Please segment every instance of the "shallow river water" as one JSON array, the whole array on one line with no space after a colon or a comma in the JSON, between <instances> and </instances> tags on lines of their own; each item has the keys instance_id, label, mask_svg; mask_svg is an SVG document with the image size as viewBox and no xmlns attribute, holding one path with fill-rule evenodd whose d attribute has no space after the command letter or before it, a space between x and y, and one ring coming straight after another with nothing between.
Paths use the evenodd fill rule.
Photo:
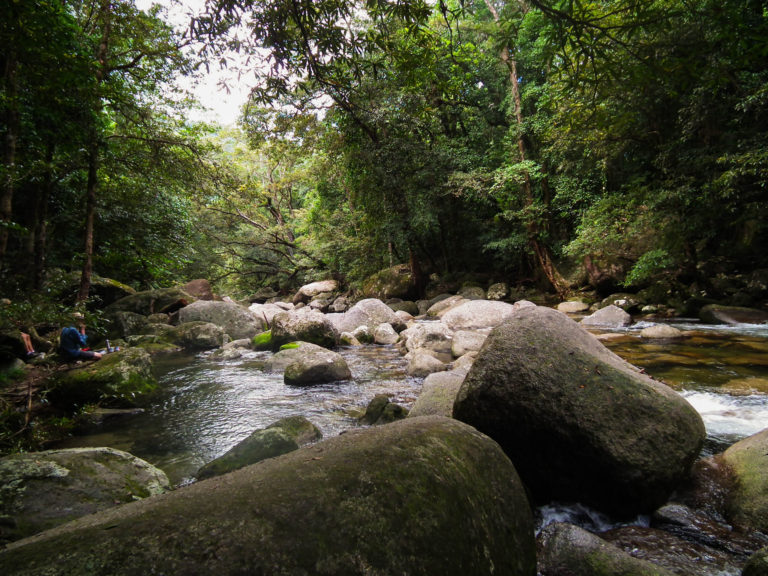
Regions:
<instances>
[{"instance_id":1,"label":"shallow river water","mask_svg":"<svg viewBox=\"0 0 768 576\"><path fill-rule=\"evenodd\" d=\"M210 354L158 356L154 361L161 390L141 413L109 419L87 434L72 438L61 447L84 446L111 446L137 455L164 470L173 484L182 485L192 480L199 467L225 452L252 432L289 415L303 414L329 438L355 426L369 401L377 394L388 394L394 402L410 407L418 396L423 380L406 376L405 361L392 345L339 349L352 369L352 381L307 387L285 386L281 374L264 372L263 366L269 352L248 352L237 360L217 361ZM736 441L768 427L768 326L711 326L679 320L673 324L685 333L685 338L670 340L650 340L640 337L640 330L650 324L644 321L622 330L595 332L609 349L680 392L700 412L709 435L702 456L720 452ZM566 520L598 532L617 526L612 520L578 504L554 504L536 510L539 529L551 521ZM739 570L727 564L701 574L736 575ZM635 523L647 525L648 518L640 518Z\"/></svg>"}]
</instances>

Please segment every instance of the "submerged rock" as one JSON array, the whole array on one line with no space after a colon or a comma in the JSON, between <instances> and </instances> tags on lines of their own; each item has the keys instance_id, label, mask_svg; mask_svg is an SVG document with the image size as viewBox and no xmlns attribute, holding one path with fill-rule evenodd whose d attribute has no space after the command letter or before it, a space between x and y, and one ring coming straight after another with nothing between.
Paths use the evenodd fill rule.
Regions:
<instances>
[{"instance_id":1,"label":"submerged rock","mask_svg":"<svg viewBox=\"0 0 768 576\"><path fill-rule=\"evenodd\" d=\"M642 338L653 339L675 339L684 337L684 333L680 330L672 326L665 324L658 324L641 329L640 334Z\"/></svg>"},{"instance_id":2,"label":"submerged rock","mask_svg":"<svg viewBox=\"0 0 768 576\"><path fill-rule=\"evenodd\" d=\"M125 452L109 448L77 448L17 454L0 459L0 528L0 542L20 539L92 513L170 490L170 484L165 474L150 464Z\"/></svg>"},{"instance_id":3,"label":"submerged rock","mask_svg":"<svg viewBox=\"0 0 768 576\"><path fill-rule=\"evenodd\" d=\"M513 466L495 442L470 427L450 419L432 417L408 419L385 426L356 430L223 476L186 486L163 496L124 506L11 545L0 553L4 574L42 575L215 574L222 576L249 574L385 574L481 576L493 573L509 576L534 576L536 572L532 518L525 492Z\"/></svg>"},{"instance_id":4,"label":"submerged rock","mask_svg":"<svg viewBox=\"0 0 768 576\"><path fill-rule=\"evenodd\" d=\"M564 523L553 523L543 529L537 540L538 554L538 571L541 576L672 576L675 573L646 561L632 557L622 549L579 527Z\"/></svg>"},{"instance_id":5,"label":"submerged rock","mask_svg":"<svg viewBox=\"0 0 768 576\"><path fill-rule=\"evenodd\" d=\"M632 515L657 508L687 475L703 444L705 432L701 417L685 399L664 384L655 381L605 348L599 341L566 315L546 307L520 309L509 321L493 330L465 379L454 406L454 416L496 439L510 456L524 480L538 501L561 500L583 502L617 515Z\"/></svg>"},{"instance_id":6,"label":"submerged rock","mask_svg":"<svg viewBox=\"0 0 768 576\"><path fill-rule=\"evenodd\" d=\"M699 315L701 322L717 324L764 324L768 323L768 312L756 309L742 307L718 305L719 304L710 304L705 306L700 310Z\"/></svg>"},{"instance_id":7,"label":"submerged rock","mask_svg":"<svg viewBox=\"0 0 768 576\"><path fill-rule=\"evenodd\" d=\"M726 507L729 520L738 526L748 528L755 529L768 534L768 427L762 431L738 442L730 447L723 453L722 458L732 473L734 482L727 499Z\"/></svg>"}]
</instances>

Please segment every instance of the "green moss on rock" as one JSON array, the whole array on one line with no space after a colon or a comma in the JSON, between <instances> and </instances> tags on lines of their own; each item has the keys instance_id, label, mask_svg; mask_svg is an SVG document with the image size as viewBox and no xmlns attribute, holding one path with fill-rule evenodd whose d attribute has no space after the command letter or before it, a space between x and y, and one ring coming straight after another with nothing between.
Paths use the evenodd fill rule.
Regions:
<instances>
[{"instance_id":1,"label":"green moss on rock","mask_svg":"<svg viewBox=\"0 0 768 576\"><path fill-rule=\"evenodd\" d=\"M393 574L459 576L502 574L506 576L534 576L536 572L532 516L522 485L511 463L495 442L470 427L451 419L433 417L408 419L387 426L352 431L317 444L147 500L128 505L69 524L34 539L13 544L0 553L5 576L127 574L267 574L284 575Z\"/></svg>"}]
</instances>

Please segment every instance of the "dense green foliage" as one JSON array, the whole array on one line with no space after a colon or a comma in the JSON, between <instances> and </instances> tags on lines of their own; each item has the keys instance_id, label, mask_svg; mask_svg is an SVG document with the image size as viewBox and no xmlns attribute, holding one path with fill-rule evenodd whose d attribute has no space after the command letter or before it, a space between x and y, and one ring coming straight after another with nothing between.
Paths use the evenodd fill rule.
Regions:
<instances>
[{"instance_id":1,"label":"dense green foliage","mask_svg":"<svg viewBox=\"0 0 768 576\"><path fill-rule=\"evenodd\" d=\"M368 275L396 263L411 264L414 295L421 294L430 276L530 282L561 292L586 281L599 288L643 287L652 282L705 287L712 276L767 267L766 240L768 13L757 0L684 2L679 0L571 2L567 0L395 2L380 0L212 0L184 36L163 22L158 8L143 13L131 0L47 0L4 3L0 17L2 172L0 262L4 294L41 288L52 270L95 272L141 288L203 276L215 281L219 290L244 295L264 286L287 290L305 281L331 275L354 288ZM213 130L186 121L183 110L189 103L173 88L179 75L192 73L196 63L215 67L232 49L247 55L256 83L239 129Z\"/></svg>"}]
</instances>

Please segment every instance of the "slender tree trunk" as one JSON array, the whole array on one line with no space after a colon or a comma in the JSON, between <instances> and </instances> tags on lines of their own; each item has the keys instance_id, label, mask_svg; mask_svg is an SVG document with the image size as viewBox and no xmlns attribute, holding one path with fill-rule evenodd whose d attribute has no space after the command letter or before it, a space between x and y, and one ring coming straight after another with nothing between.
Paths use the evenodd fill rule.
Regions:
<instances>
[{"instance_id":1,"label":"slender tree trunk","mask_svg":"<svg viewBox=\"0 0 768 576\"><path fill-rule=\"evenodd\" d=\"M94 97L94 117L88 147L88 176L86 192L86 208L84 254L84 261L79 292L77 298L77 302L84 302L89 295L93 270L94 228L97 206L98 174L100 159L101 138L97 124L98 116L102 111L102 107L100 93L102 84L108 72L108 67L107 63L111 30L111 0L101 0L100 13L103 27L102 36L97 52L96 85Z\"/></svg>"},{"instance_id":2,"label":"slender tree trunk","mask_svg":"<svg viewBox=\"0 0 768 576\"><path fill-rule=\"evenodd\" d=\"M555 266L550 250L539 238L539 225L534 221L529 221L526 226L529 244L542 271L559 295L564 295L568 290L567 283ZM508 69L514 104L515 121L518 128L517 147L518 162L525 162L527 158L526 147L522 129L523 125L522 104L516 64L516 60L507 45L501 50L500 59ZM530 176L527 169L524 173L523 191L525 204L528 208L534 204L533 191ZM484 0L486 5L493 17L495 22L499 23L499 14L495 7L490 0Z\"/></svg>"},{"instance_id":3,"label":"slender tree trunk","mask_svg":"<svg viewBox=\"0 0 768 576\"><path fill-rule=\"evenodd\" d=\"M49 144L46 151L46 169L43 184L37 191L35 207L34 237L33 244L33 253L34 271L32 288L37 289L42 288L45 274L45 262L47 247L48 205L53 187L53 168L54 146Z\"/></svg>"},{"instance_id":4,"label":"slender tree trunk","mask_svg":"<svg viewBox=\"0 0 768 576\"><path fill-rule=\"evenodd\" d=\"M15 166L19 127L18 94L18 57L13 47L9 47L4 74L4 80L6 88L6 112L5 116L6 130L3 158L5 171L0 196L0 243L0 263L5 262L9 235L9 226L13 219L12 207L15 179Z\"/></svg>"}]
</instances>

